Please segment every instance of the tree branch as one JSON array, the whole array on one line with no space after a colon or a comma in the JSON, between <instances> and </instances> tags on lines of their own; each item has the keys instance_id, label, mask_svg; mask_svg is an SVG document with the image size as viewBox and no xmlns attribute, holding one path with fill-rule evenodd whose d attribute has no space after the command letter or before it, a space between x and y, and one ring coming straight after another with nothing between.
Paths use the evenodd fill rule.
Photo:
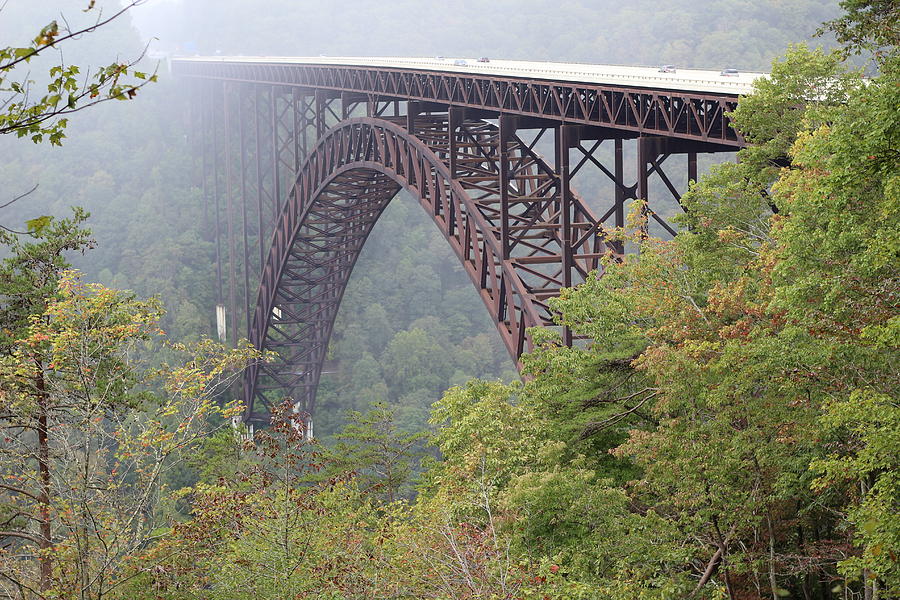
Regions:
<instances>
[{"instance_id":1,"label":"tree branch","mask_svg":"<svg viewBox=\"0 0 900 600\"><path fill-rule=\"evenodd\" d=\"M24 539L28 540L36 544L40 544L41 540L29 534L23 532L11 531L0 531L0 538L7 537L12 537Z\"/></svg>"},{"instance_id":2,"label":"tree branch","mask_svg":"<svg viewBox=\"0 0 900 600\"><path fill-rule=\"evenodd\" d=\"M20 63L25 62L38 55L49 48L55 47L65 41L87 33L91 33L105 25L113 21L130 9L143 3L146 0L133 0L121 9L108 18L96 22L92 25L83 29L74 32L70 32L58 39L53 40L49 43L35 48L30 54L16 58L6 64L0 64L0 72L8 71Z\"/></svg>"},{"instance_id":3,"label":"tree branch","mask_svg":"<svg viewBox=\"0 0 900 600\"><path fill-rule=\"evenodd\" d=\"M662 393L657 389L653 393L640 400L636 405L622 412L602 421L586 425L580 436L580 439L585 439L621 421L630 414L637 412L639 408L649 400ZM627 400L647 391L656 389L654 388L646 388L627 397L622 400Z\"/></svg>"},{"instance_id":4,"label":"tree branch","mask_svg":"<svg viewBox=\"0 0 900 600\"><path fill-rule=\"evenodd\" d=\"M38 189L38 184L35 184L31 189L15 197L9 201L1 205L0 204L0 209L6 208L8 206L26 197L31 194Z\"/></svg>"},{"instance_id":5,"label":"tree branch","mask_svg":"<svg viewBox=\"0 0 900 600\"><path fill-rule=\"evenodd\" d=\"M717 569L722 557L723 552L722 547L719 547L711 557L701 578L697 585L691 594L691 598L695 597L702 587L705 586Z\"/></svg>"},{"instance_id":6,"label":"tree branch","mask_svg":"<svg viewBox=\"0 0 900 600\"><path fill-rule=\"evenodd\" d=\"M4 489L8 491L24 495L34 500L38 500L37 496L23 489L3 483L0 483L0 489Z\"/></svg>"}]
</instances>

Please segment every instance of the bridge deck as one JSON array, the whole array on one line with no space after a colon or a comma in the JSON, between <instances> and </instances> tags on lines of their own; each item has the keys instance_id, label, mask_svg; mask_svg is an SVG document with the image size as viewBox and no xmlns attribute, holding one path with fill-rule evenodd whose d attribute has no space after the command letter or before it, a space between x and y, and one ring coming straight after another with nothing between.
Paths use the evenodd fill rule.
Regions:
<instances>
[{"instance_id":1,"label":"bridge deck","mask_svg":"<svg viewBox=\"0 0 900 600\"><path fill-rule=\"evenodd\" d=\"M178 57L179 61L211 63L222 62L232 63L374 67L408 69L454 73L467 73L575 83L609 85L648 88L659 90L684 91L733 96L752 94L754 81L761 77L768 77L766 73L739 72L737 76L722 76L718 70L678 69L673 73L660 73L658 67L625 66L570 63L494 60L479 62L473 58L346 57ZM456 60L466 60L465 66L455 64Z\"/></svg>"}]
</instances>

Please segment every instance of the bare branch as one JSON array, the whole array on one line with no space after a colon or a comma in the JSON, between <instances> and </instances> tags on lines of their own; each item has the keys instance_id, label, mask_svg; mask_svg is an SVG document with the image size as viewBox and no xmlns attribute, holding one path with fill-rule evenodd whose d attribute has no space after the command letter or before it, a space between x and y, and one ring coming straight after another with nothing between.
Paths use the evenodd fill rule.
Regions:
<instances>
[{"instance_id":1,"label":"bare branch","mask_svg":"<svg viewBox=\"0 0 900 600\"><path fill-rule=\"evenodd\" d=\"M3 209L35 192L38 188L38 184L35 184L31 189L15 197L9 201L4 204L0 205L0 209Z\"/></svg>"},{"instance_id":2,"label":"bare branch","mask_svg":"<svg viewBox=\"0 0 900 600\"><path fill-rule=\"evenodd\" d=\"M21 488L3 483L0 483L0 489L4 489L8 491L24 495L33 499L37 501L39 497Z\"/></svg>"},{"instance_id":3,"label":"bare branch","mask_svg":"<svg viewBox=\"0 0 900 600\"><path fill-rule=\"evenodd\" d=\"M703 574L697 585L690 596L691 598L695 597L700 590L709 580L716 571L721 560L723 552L722 548L720 546L711 557Z\"/></svg>"},{"instance_id":4,"label":"bare branch","mask_svg":"<svg viewBox=\"0 0 900 600\"><path fill-rule=\"evenodd\" d=\"M616 424L632 413L637 413L644 419L652 421L650 418L637 412L639 408L649 400L655 397L661 393L658 389L649 395L642 399L634 406L624 411L602 421L593 423L586 425L580 436L580 439L585 439L611 426ZM629 399L646 392L655 388L646 388L625 398Z\"/></svg>"},{"instance_id":5,"label":"bare branch","mask_svg":"<svg viewBox=\"0 0 900 600\"><path fill-rule=\"evenodd\" d=\"M6 64L0 64L0 71L7 71L18 64L26 61L38 55L49 48L53 48L65 41L87 33L91 33L116 19L132 8L145 2L145 0L132 0L121 9L108 18L97 22L90 26L74 32L70 32L58 39L56 39L45 45L36 48L28 55L16 58Z\"/></svg>"},{"instance_id":6,"label":"bare branch","mask_svg":"<svg viewBox=\"0 0 900 600\"><path fill-rule=\"evenodd\" d=\"M29 534L23 532L15 531L0 531L0 538L7 537L11 537L24 539L32 542L40 545L41 540Z\"/></svg>"}]
</instances>

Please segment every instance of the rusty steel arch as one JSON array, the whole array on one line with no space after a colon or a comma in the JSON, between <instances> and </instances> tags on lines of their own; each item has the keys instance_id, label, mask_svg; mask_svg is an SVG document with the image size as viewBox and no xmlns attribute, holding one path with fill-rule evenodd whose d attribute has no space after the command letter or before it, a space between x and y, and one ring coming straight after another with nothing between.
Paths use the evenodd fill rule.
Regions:
<instances>
[{"instance_id":1,"label":"rusty steel arch","mask_svg":"<svg viewBox=\"0 0 900 600\"><path fill-rule=\"evenodd\" d=\"M527 326L553 324L548 300L584 280L608 253L623 254L624 246L607 240L606 231L625 227L628 202L640 198L645 235L675 235L678 231L667 220L686 183L669 168L686 158L687 181L697 180L698 153L731 152L746 144L727 120L737 101L737 92L663 89L489 74L379 65L320 64L306 59L222 58L175 59L172 69L192 83L191 142L198 168L196 184L203 203L204 226L215 249L216 326L220 341L237 345L243 330L258 347L276 351L277 362L250 366L244 379L245 420L267 422L266 397L293 396L302 409L312 412L322 362L341 295L358 252L382 209L401 186L412 190L450 242L486 304L513 358L528 348ZM591 209L571 190L571 179L581 173L593 178ZM562 343L573 344L573 334L562 327ZM545 161L535 150L544 147L551 156Z\"/></svg>"},{"instance_id":2,"label":"rusty steel arch","mask_svg":"<svg viewBox=\"0 0 900 600\"><path fill-rule=\"evenodd\" d=\"M401 188L413 194L435 222L478 291L514 361L530 346L527 328L550 323L546 299L557 293L563 282L560 249L574 246L561 238L559 221L564 194L559 192L566 183L530 147L515 136L501 136L501 127L477 119L452 128L447 119L420 120L414 136L396 120L362 117L342 121L322 135L305 160L275 227L268 256L261 273L258 295L249 326L250 341L261 350L274 352L275 360L250 365L244 375L245 421L266 421L270 391L292 397L300 410L313 414L316 391L336 314L354 265L364 243L385 207ZM576 214L586 235L575 246L571 268L585 275L611 247L604 243L597 221L576 197ZM487 183L498 178L481 172L502 170L495 158L503 153L519 160L504 177L514 184L502 192ZM505 210L496 208L497 198L505 198ZM511 248L518 233L519 245Z\"/></svg>"}]
</instances>

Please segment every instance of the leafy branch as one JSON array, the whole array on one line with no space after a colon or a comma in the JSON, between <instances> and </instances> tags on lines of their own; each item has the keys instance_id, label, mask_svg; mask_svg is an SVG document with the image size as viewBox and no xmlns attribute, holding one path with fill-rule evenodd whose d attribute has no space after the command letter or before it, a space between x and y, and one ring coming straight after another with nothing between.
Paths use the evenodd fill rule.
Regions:
<instances>
[{"instance_id":1,"label":"leafy branch","mask_svg":"<svg viewBox=\"0 0 900 600\"><path fill-rule=\"evenodd\" d=\"M86 27L74 30L66 24L62 26L55 20L42 28L29 45L0 47L0 91L8 94L0 102L0 134L14 134L20 137L28 137L37 144L47 139L52 145L61 145L69 115L110 100L126 100L134 98L141 87L157 80L156 72L149 73L135 70L135 66L143 59L145 52L130 61L117 61L96 70L93 74L88 70L80 80L81 70L77 65L66 65L64 60L50 68L46 92L38 98L32 97L33 80L9 80L12 71L52 48L58 49L66 42L94 32L116 20L133 7L143 4L146 0L132 0L105 19L101 10L94 23ZM91 0L84 12L95 10L95 0Z\"/></svg>"}]
</instances>

